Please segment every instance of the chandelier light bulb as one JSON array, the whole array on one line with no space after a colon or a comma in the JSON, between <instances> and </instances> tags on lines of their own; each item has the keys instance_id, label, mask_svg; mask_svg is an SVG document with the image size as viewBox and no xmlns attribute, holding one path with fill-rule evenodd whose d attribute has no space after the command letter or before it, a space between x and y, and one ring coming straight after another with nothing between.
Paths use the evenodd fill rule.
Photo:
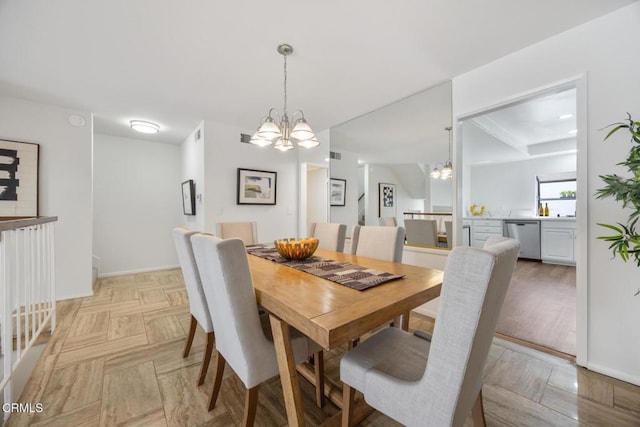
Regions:
<instances>
[{"instance_id":1,"label":"chandelier light bulb","mask_svg":"<svg viewBox=\"0 0 640 427\"><path fill-rule=\"evenodd\" d=\"M251 143L260 147L264 147L270 145L271 145L272 141L264 138L259 137L257 132L251 137L250 142Z\"/></svg>"},{"instance_id":2,"label":"chandelier light bulb","mask_svg":"<svg viewBox=\"0 0 640 427\"><path fill-rule=\"evenodd\" d=\"M258 137L269 140L272 140L276 138L279 138L282 134L279 127L275 123L271 117L267 117L264 122L260 127L257 132Z\"/></svg>"},{"instance_id":3,"label":"chandelier light bulb","mask_svg":"<svg viewBox=\"0 0 640 427\"><path fill-rule=\"evenodd\" d=\"M452 136L451 133L453 127L449 126L445 128L449 133L449 157L440 171L436 166L430 174L433 179L439 179L446 180L451 178L453 174L451 155Z\"/></svg>"},{"instance_id":4,"label":"chandelier light bulb","mask_svg":"<svg viewBox=\"0 0 640 427\"><path fill-rule=\"evenodd\" d=\"M310 127L304 118L299 118L295 123L293 130L291 132L291 137L300 140L308 140L316 137Z\"/></svg>"}]
</instances>

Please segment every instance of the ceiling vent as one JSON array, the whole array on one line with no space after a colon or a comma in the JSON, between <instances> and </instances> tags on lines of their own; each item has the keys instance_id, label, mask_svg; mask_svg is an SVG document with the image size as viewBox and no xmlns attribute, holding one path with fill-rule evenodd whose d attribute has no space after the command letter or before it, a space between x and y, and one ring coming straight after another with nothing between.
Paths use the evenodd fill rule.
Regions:
<instances>
[{"instance_id":1,"label":"ceiling vent","mask_svg":"<svg viewBox=\"0 0 640 427\"><path fill-rule=\"evenodd\" d=\"M330 159L339 160L341 160L341 153L330 151Z\"/></svg>"},{"instance_id":2,"label":"ceiling vent","mask_svg":"<svg viewBox=\"0 0 640 427\"><path fill-rule=\"evenodd\" d=\"M240 142L243 143L250 143L251 137L251 135L241 133L240 136Z\"/></svg>"}]
</instances>

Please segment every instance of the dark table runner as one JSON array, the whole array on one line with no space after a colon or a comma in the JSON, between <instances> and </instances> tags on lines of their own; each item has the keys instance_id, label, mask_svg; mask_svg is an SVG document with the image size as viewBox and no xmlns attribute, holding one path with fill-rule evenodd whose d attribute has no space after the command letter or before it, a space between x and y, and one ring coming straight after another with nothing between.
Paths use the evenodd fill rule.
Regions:
<instances>
[{"instance_id":1,"label":"dark table runner","mask_svg":"<svg viewBox=\"0 0 640 427\"><path fill-rule=\"evenodd\" d=\"M252 255L276 262L314 275L360 291L394 280L401 278L405 276L385 272L355 265L349 262L341 262L324 258L317 256L312 256L304 260L288 260L281 256L274 247L262 245L247 246L247 252Z\"/></svg>"}]
</instances>

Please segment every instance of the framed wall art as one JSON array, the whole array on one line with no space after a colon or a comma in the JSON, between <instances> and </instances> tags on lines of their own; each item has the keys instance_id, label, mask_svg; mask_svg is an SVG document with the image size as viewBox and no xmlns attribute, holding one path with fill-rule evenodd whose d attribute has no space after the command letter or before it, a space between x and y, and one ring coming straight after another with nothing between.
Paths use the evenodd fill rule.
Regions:
<instances>
[{"instance_id":1,"label":"framed wall art","mask_svg":"<svg viewBox=\"0 0 640 427\"><path fill-rule=\"evenodd\" d=\"M396 217L396 185L388 183L379 183L379 217Z\"/></svg>"},{"instance_id":2,"label":"framed wall art","mask_svg":"<svg viewBox=\"0 0 640 427\"><path fill-rule=\"evenodd\" d=\"M346 179L330 178L330 206L345 206L346 183Z\"/></svg>"},{"instance_id":3,"label":"framed wall art","mask_svg":"<svg viewBox=\"0 0 640 427\"><path fill-rule=\"evenodd\" d=\"M0 218L8 219L9 218L34 217L38 216L38 181L39 159L39 144L5 140L0 140Z\"/></svg>"},{"instance_id":4,"label":"framed wall art","mask_svg":"<svg viewBox=\"0 0 640 427\"><path fill-rule=\"evenodd\" d=\"M187 180L182 183L182 191L183 211L184 215L196 215L195 204L195 185L193 180Z\"/></svg>"},{"instance_id":5,"label":"framed wall art","mask_svg":"<svg viewBox=\"0 0 640 427\"><path fill-rule=\"evenodd\" d=\"M237 205L276 205L277 180L277 172L246 169L238 168L237 183Z\"/></svg>"}]
</instances>

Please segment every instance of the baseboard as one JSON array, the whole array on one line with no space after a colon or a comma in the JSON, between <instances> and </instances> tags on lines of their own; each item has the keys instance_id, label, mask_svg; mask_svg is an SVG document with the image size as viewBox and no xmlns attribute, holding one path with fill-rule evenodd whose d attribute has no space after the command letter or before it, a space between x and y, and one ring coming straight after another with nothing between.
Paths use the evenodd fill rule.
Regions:
<instances>
[{"instance_id":1,"label":"baseboard","mask_svg":"<svg viewBox=\"0 0 640 427\"><path fill-rule=\"evenodd\" d=\"M587 368L588 369L619 380L638 386L640 386L640 377L632 375L599 365L600 364L588 363Z\"/></svg>"},{"instance_id":2,"label":"baseboard","mask_svg":"<svg viewBox=\"0 0 640 427\"><path fill-rule=\"evenodd\" d=\"M93 290L92 292L73 295L68 295L60 296L56 295L56 301L60 301L73 299L89 297L94 295Z\"/></svg>"},{"instance_id":3,"label":"baseboard","mask_svg":"<svg viewBox=\"0 0 640 427\"><path fill-rule=\"evenodd\" d=\"M124 271L105 273L98 274L98 278L105 278L126 275L144 273L157 271L164 270L179 268L179 265L172 265L166 266L155 267L140 269Z\"/></svg>"}]
</instances>

